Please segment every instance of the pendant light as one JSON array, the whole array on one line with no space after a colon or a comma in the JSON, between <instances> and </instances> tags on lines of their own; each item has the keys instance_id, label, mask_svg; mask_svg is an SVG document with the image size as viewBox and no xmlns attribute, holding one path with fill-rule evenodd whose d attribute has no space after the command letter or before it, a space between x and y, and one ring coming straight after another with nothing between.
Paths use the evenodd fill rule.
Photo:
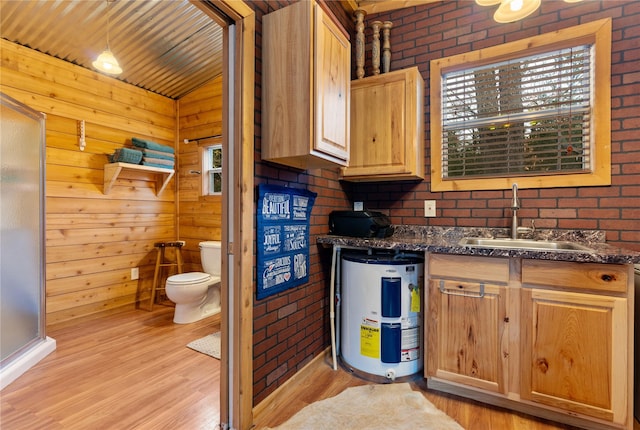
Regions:
<instances>
[{"instance_id":1,"label":"pendant light","mask_svg":"<svg viewBox=\"0 0 640 430\"><path fill-rule=\"evenodd\" d=\"M481 6L489 6L500 5L494 15L494 21L501 23L510 23L524 18L534 12L541 5L541 0L475 0L476 3ZM567 3L576 3L584 0L563 0Z\"/></svg>"},{"instance_id":2,"label":"pendant light","mask_svg":"<svg viewBox=\"0 0 640 430\"><path fill-rule=\"evenodd\" d=\"M541 0L502 0L494 15L494 20L499 23L510 23L524 18L534 12L541 4Z\"/></svg>"},{"instance_id":3,"label":"pendant light","mask_svg":"<svg viewBox=\"0 0 640 430\"><path fill-rule=\"evenodd\" d=\"M475 0L476 3L481 6L491 6L499 4L502 1L500 0Z\"/></svg>"},{"instance_id":4,"label":"pendant light","mask_svg":"<svg viewBox=\"0 0 640 430\"><path fill-rule=\"evenodd\" d=\"M110 3L115 0L106 0L107 4L107 44L106 48L98 57L92 64L96 69L102 72L112 75L119 75L123 71L118 62L113 54L110 49L109 41L110 19Z\"/></svg>"}]
</instances>

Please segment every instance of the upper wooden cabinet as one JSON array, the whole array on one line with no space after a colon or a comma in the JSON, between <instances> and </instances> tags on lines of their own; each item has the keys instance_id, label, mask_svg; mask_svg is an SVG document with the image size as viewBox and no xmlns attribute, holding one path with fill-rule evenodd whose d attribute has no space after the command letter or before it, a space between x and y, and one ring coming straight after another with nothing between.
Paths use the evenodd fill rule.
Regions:
<instances>
[{"instance_id":1,"label":"upper wooden cabinet","mask_svg":"<svg viewBox=\"0 0 640 430\"><path fill-rule=\"evenodd\" d=\"M263 19L263 59L262 104L263 125L261 159L302 169L322 167L346 166L349 160L350 68L351 53L348 37L314 1L301 1L266 15Z\"/></svg>"},{"instance_id":2,"label":"upper wooden cabinet","mask_svg":"<svg viewBox=\"0 0 640 430\"><path fill-rule=\"evenodd\" d=\"M405 69L351 81L351 147L349 167L342 169L342 179L352 181L379 181L424 179L424 118L423 114L424 92L424 82L417 67Z\"/></svg>"}]
</instances>

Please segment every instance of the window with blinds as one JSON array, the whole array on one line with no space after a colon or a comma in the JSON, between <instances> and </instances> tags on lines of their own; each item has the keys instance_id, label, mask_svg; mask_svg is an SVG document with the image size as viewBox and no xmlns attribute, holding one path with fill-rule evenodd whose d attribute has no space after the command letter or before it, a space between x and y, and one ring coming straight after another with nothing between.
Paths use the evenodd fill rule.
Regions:
<instances>
[{"instance_id":1,"label":"window with blinds","mask_svg":"<svg viewBox=\"0 0 640 430\"><path fill-rule=\"evenodd\" d=\"M432 190L437 191L509 188L512 182L527 186L545 187L610 184L610 45L611 21L606 19L515 42L432 61L431 66L431 87L441 90L431 92L431 120Z\"/></svg>"},{"instance_id":2,"label":"window with blinds","mask_svg":"<svg viewBox=\"0 0 640 430\"><path fill-rule=\"evenodd\" d=\"M442 127L443 176L448 177L472 177L533 174L540 172L578 172L590 169L591 55L592 46L585 45L447 73L443 76Z\"/></svg>"}]
</instances>

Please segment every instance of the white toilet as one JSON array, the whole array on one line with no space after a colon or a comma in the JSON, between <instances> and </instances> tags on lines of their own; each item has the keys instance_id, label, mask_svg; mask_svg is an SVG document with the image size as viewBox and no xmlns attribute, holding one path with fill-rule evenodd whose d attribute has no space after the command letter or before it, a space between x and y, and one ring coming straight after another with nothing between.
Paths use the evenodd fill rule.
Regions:
<instances>
[{"instance_id":1,"label":"white toilet","mask_svg":"<svg viewBox=\"0 0 640 430\"><path fill-rule=\"evenodd\" d=\"M205 241L199 243L202 266L205 272L193 272L178 274L169 277L166 282L166 296L175 303L174 323L183 324L192 323L220 312L221 252L221 241Z\"/></svg>"}]
</instances>

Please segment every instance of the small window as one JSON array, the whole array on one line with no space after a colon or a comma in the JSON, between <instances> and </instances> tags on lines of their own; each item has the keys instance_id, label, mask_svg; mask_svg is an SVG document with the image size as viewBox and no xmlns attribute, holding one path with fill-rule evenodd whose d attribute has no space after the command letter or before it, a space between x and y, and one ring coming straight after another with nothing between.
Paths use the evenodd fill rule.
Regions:
<instances>
[{"instance_id":1,"label":"small window","mask_svg":"<svg viewBox=\"0 0 640 430\"><path fill-rule=\"evenodd\" d=\"M432 190L439 191L507 188L513 181L524 187L547 187L610 184L610 20L604 20L533 38L431 62L432 87L441 91L432 91Z\"/></svg>"},{"instance_id":2,"label":"small window","mask_svg":"<svg viewBox=\"0 0 640 430\"><path fill-rule=\"evenodd\" d=\"M222 155L222 145L218 144L203 148L203 195L220 195L222 192Z\"/></svg>"}]
</instances>

